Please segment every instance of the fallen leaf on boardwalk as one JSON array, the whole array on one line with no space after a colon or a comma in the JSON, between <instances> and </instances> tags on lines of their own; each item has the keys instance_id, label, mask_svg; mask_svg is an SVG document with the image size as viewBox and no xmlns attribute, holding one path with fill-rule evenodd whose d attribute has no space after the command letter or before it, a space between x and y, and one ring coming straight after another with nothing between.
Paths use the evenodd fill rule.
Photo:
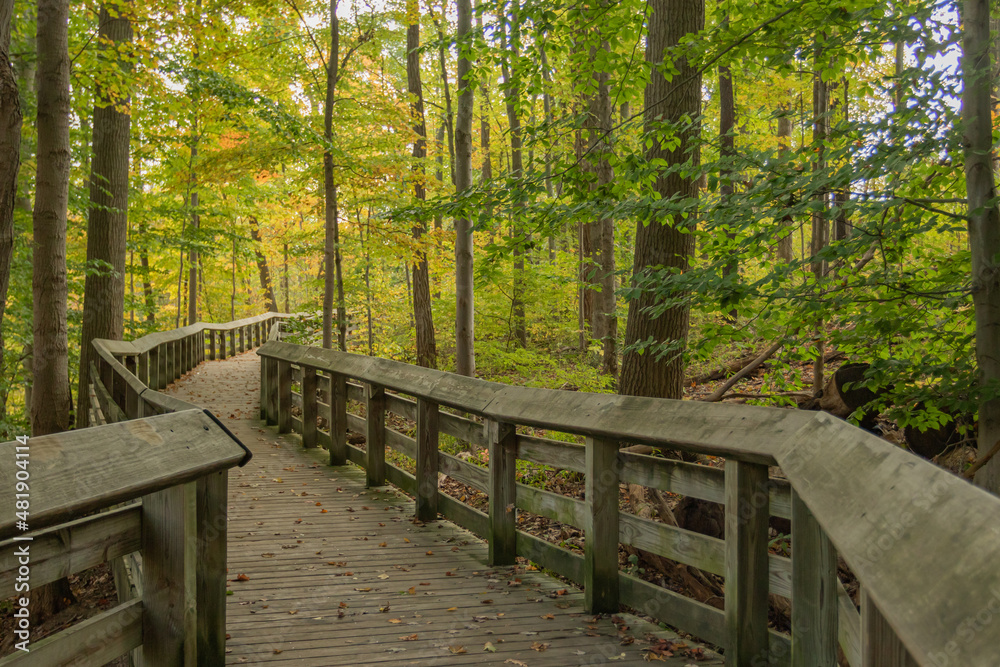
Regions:
<instances>
[{"instance_id":1,"label":"fallen leaf on boardwalk","mask_svg":"<svg viewBox=\"0 0 1000 667\"><path fill-rule=\"evenodd\" d=\"M274 649L273 654L278 655L276 654L280 654L284 651L280 649Z\"/></svg>"},{"instance_id":2,"label":"fallen leaf on boardwalk","mask_svg":"<svg viewBox=\"0 0 1000 667\"><path fill-rule=\"evenodd\" d=\"M317 502L316 501L315 506L321 506L322 504L321 502Z\"/></svg>"},{"instance_id":3,"label":"fallen leaf on boardwalk","mask_svg":"<svg viewBox=\"0 0 1000 667\"><path fill-rule=\"evenodd\" d=\"M269 553L263 553L262 552L261 557L266 558L272 558L276 555L273 553L267 552Z\"/></svg>"},{"instance_id":4,"label":"fallen leaf on boardwalk","mask_svg":"<svg viewBox=\"0 0 1000 667\"><path fill-rule=\"evenodd\" d=\"M609 660L624 660L626 657L626 653L623 652L618 655L609 657Z\"/></svg>"},{"instance_id":5,"label":"fallen leaf on boardwalk","mask_svg":"<svg viewBox=\"0 0 1000 667\"><path fill-rule=\"evenodd\" d=\"M291 615L297 614L298 612L298 610L290 610L287 612Z\"/></svg>"},{"instance_id":6,"label":"fallen leaf on boardwalk","mask_svg":"<svg viewBox=\"0 0 1000 667\"><path fill-rule=\"evenodd\" d=\"M379 608L379 612L382 613L386 613L390 610L390 606L387 604L388 605L380 606Z\"/></svg>"},{"instance_id":7,"label":"fallen leaf on boardwalk","mask_svg":"<svg viewBox=\"0 0 1000 667\"><path fill-rule=\"evenodd\" d=\"M278 483L283 483L283 480L280 478L273 478L272 481Z\"/></svg>"},{"instance_id":8,"label":"fallen leaf on boardwalk","mask_svg":"<svg viewBox=\"0 0 1000 667\"><path fill-rule=\"evenodd\" d=\"M399 637L399 640L404 641L412 641L417 640L418 636L415 632L414 634Z\"/></svg>"},{"instance_id":9,"label":"fallen leaf on boardwalk","mask_svg":"<svg viewBox=\"0 0 1000 667\"><path fill-rule=\"evenodd\" d=\"M560 596L568 594L566 589L562 589L557 591L556 590L556 595Z\"/></svg>"},{"instance_id":10,"label":"fallen leaf on boardwalk","mask_svg":"<svg viewBox=\"0 0 1000 667\"><path fill-rule=\"evenodd\" d=\"M540 617L540 618L548 620L552 620L555 618L553 614L546 614L541 616Z\"/></svg>"},{"instance_id":11,"label":"fallen leaf on boardwalk","mask_svg":"<svg viewBox=\"0 0 1000 667\"><path fill-rule=\"evenodd\" d=\"M453 654L463 654L467 653L466 649L462 646L449 646L449 651Z\"/></svg>"},{"instance_id":12,"label":"fallen leaf on boardwalk","mask_svg":"<svg viewBox=\"0 0 1000 667\"><path fill-rule=\"evenodd\" d=\"M490 599L485 599L480 601L482 605L483 604L492 604L494 600Z\"/></svg>"},{"instance_id":13,"label":"fallen leaf on boardwalk","mask_svg":"<svg viewBox=\"0 0 1000 667\"><path fill-rule=\"evenodd\" d=\"M323 509L322 508L321 513L328 513L328 510L327 509Z\"/></svg>"},{"instance_id":14,"label":"fallen leaf on boardwalk","mask_svg":"<svg viewBox=\"0 0 1000 667\"><path fill-rule=\"evenodd\" d=\"M228 641L228 639L231 639L231 635L228 633L227 632L225 637Z\"/></svg>"},{"instance_id":15,"label":"fallen leaf on boardwalk","mask_svg":"<svg viewBox=\"0 0 1000 667\"><path fill-rule=\"evenodd\" d=\"M433 555L433 551L428 551L427 550L426 555L431 556L429 555Z\"/></svg>"},{"instance_id":16,"label":"fallen leaf on boardwalk","mask_svg":"<svg viewBox=\"0 0 1000 667\"><path fill-rule=\"evenodd\" d=\"M415 587L410 587L407 591L408 594L411 595L415 595L416 590Z\"/></svg>"},{"instance_id":17,"label":"fallen leaf on boardwalk","mask_svg":"<svg viewBox=\"0 0 1000 667\"><path fill-rule=\"evenodd\" d=\"M512 658L505 660L504 664L511 664L517 667L528 667L527 664L521 661Z\"/></svg>"},{"instance_id":18,"label":"fallen leaf on boardwalk","mask_svg":"<svg viewBox=\"0 0 1000 667\"><path fill-rule=\"evenodd\" d=\"M551 645L546 642L533 642L531 645L531 649L540 652L544 652Z\"/></svg>"},{"instance_id":19,"label":"fallen leaf on boardwalk","mask_svg":"<svg viewBox=\"0 0 1000 667\"><path fill-rule=\"evenodd\" d=\"M387 542L383 542L379 544L379 547L383 547L383 548L387 546Z\"/></svg>"},{"instance_id":20,"label":"fallen leaf on boardwalk","mask_svg":"<svg viewBox=\"0 0 1000 667\"><path fill-rule=\"evenodd\" d=\"M355 591L362 592L369 592L373 589L370 587L357 587L356 586Z\"/></svg>"},{"instance_id":21,"label":"fallen leaf on boardwalk","mask_svg":"<svg viewBox=\"0 0 1000 667\"><path fill-rule=\"evenodd\" d=\"M449 571L447 571L446 574L446 576L456 576L453 572Z\"/></svg>"},{"instance_id":22,"label":"fallen leaf on boardwalk","mask_svg":"<svg viewBox=\"0 0 1000 667\"><path fill-rule=\"evenodd\" d=\"M391 619L389 619L389 623L396 624L402 623L401 619L395 618Z\"/></svg>"},{"instance_id":23,"label":"fallen leaf on boardwalk","mask_svg":"<svg viewBox=\"0 0 1000 667\"><path fill-rule=\"evenodd\" d=\"M240 574L234 579L230 581L249 581L250 578L245 574Z\"/></svg>"},{"instance_id":24,"label":"fallen leaf on boardwalk","mask_svg":"<svg viewBox=\"0 0 1000 667\"><path fill-rule=\"evenodd\" d=\"M339 602L338 607L341 608L347 608L348 606L348 604L344 602Z\"/></svg>"},{"instance_id":25,"label":"fallen leaf on boardwalk","mask_svg":"<svg viewBox=\"0 0 1000 667\"><path fill-rule=\"evenodd\" d=\"M409 538L404 538L404 542L406 543L410 543L410 542Z\"/></svg>"},{"instance_id":26,"label":"fallen leaf on boardwalk","mask_svg":"<svg viewBox=\"0 0 1000 667\"><path fill-rule=\"evenodd\" d=\"M386 649L385 648L386 652L397 653L404 652L406 649L399 647L390 647Z\"/></svg>"},{"instance_id":27,"label":"fallen leaf on boardwalk","mask_svg":"<svg viewBox=\"0 0 1000 667\"><path fill-rule=\"evenodd\" d=\"M459 608L455 607L452 607L445 610L448 612L452 612L457 610Z\"/></svg>"},{"instance_id":28,"label":"fallen leaf on boardwalk","mask_svg":"<svg viewBox=\"0 0 1000 667\"><path fill-rule=\"evenodd\" d=\"M495 653L496 649L494 645L490 642L485 642L483 650L486 652Z\"/></svg>"},{"instance_id":29,"label":"fallen leaf on boardwalk","mask_svg":"<svg viewBox=\"0 0 1000 667\"><path fill-rule=\"evenodd\" d=\"M303 519L299 518L294 521L295 524L299 524L302 523Z\"/></svg>"},{"instance_id":30,"label":"fallen leaf on boardwalk","mask_svg":"<svg viewBox=\"0 0 1000 667\"><path fill-rule=\"evenodd\" d=\"M389 575L385 574L379 574L377 578L381 580L384 580L389 578Z\"/></svg>"}]
</instances>

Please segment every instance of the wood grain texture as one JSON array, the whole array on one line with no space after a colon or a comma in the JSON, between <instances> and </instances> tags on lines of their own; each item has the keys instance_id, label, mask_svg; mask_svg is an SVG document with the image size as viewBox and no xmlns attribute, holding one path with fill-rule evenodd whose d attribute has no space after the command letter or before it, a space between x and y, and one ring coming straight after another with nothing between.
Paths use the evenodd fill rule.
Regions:
<instances>
[{"instance_id":1,"label":"wood grain texture","mask_svg":"<svg viewBox=\"0 0 1000 667\"><path fill-rule=\"evenodd\" d=\"M619 604L618 555L619 535L619 483L617 458L618 442L589 438L586 444L586 482L585 565L584 572L585 606L590 613L617 613Z\"/></svg>"},{"instance_id":2,"label":"wood grain texture","mask_svg":"<svg viewBox=\"0 0 1000 667\"><path fill-rule=\"evenodd\" d=\"M423 399L419 399L416 406L417 435L415 468L416 474L416 519L423 521L432 521L437 518L438 478L439 405Z\"/></svg>"},{"instance_id":3,"label":"wood grain texture","mask_svg":"<svg viewBox=\"0 0 1000 667\"><path fill-rule=\"evenodd\" d=\"M918 663L909 653L893 629L863 587L861 593L861 667L918 667ZM939 658L934 661L939 663Z\"/></svg>"},{"instance_id":4,"label":"wood grain texture","mask_svg":"<svg viewBox=\"0 0 1000 667\"><path fill-rule=\"evenodd\" d=\"M302 421L302 436L303 446L307 448L313 448L317 446L317 378L315 369L304 367L301 371Z\"/></svg>"},{"instance_id":5,"label":"wood grain texture","mask_svg":"<svg viewBox=\"0 0 1000 667\"><path fill-rule=\"evenodd\" d=\"M492 566L514 564L516 557L516 457L515 429L513 424L498 422L489 422L489 516L490 524L489 547L489 561Z\"/></svg>"},{"instance_id":6,"label":"wood grain texture","mask_svg":"<svg viewBox=\"0 0 1000 667\"><path fill-rule=\"evenodd\" d=\"M365 466L369 487L385 486L385 447L386 443L385 422L385 387L368 383L366 387L365 395L366 401L366 462Z\"/></svg>"},{"instance_id":7,"label":"wood grain texture","mask_svg":"<svg viewBox=\"0 0 1000 667\"><path fill-rule=\"evenodd\" d=\"M793 540L792 579L792 666L797 667L826 667L837 662L838 591L841 585L837 578L837 560L835 550L809 510L793 492L792 499L792 528Z\"/></svg>"}]
</instances>

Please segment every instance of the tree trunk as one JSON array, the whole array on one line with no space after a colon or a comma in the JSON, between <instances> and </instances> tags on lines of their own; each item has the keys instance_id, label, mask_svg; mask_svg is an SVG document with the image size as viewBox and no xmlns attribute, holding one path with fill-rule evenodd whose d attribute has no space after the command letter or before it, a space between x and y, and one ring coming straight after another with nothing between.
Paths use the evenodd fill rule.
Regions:
<instances>
[{"instance_id":1,"label":"tree trunk","mask_svg":"<svg viewBox=\"0 0 1000 667\"><path fill-rule=\"evenodd\" d=\"M542 74L544 83L543 90L543 112L548 129L546 135L551 137L553 121L552 102L550 88L552 84L551 74L546 54L544 36L538 44ZM551 147L547 144L546 148L544 169L545 173L545 186L547 195L551 199L555 196L552 182L552 154ZM555 242L556 234L562 231L561 224L559 229L551 229L548 239L548 259L551 265L555 263L556 255L556 246Z\"/></svg>"},{"instance_id":2,"label":"tree trunk","mask_svg":"<svg viewBox=\"0 0 1000 667\"><path fill-rule=\"evenodd\" d=\"M124 313L124 280L128 218L129 167L131 117L125 110L129 105L128 89L122 88L113 93L98 87L95 93L90 189L90 203L87 230L87 265L101 261L101 267L91 267L85 278L83 314L80 355L78 403L85 406L90 382L91 341L95 338L121 340L123 335ZM106 6L102 6L99 17L99 47L119 54L123 45L132 42L132 29L129 17L131 8L119 5L116 17L112 18ZM80 409L77 413L77 429L89 426L89 409ZM118 67L127 71L128 65L119 59Z\"/></svg>"},{"instance_id":3,"label":"tree trunk","mask_svg":"<svg viewBox=\"0 0 1000 667\"><path fill-rule=\"evenodd\" d=\"M323 321L323 348L332 348L333 334L333 302L335 289L338 305L337 315L338 346L341 351L346 350L346 319L343 287L341 277L341 256L339 244L338 201L338 189L334 179L332 154L330 149L333 141L333 120L332 116L336 87L339 75L339 20L337 16L338 0L330 0L331 47L327 65L327 82L324 115L324 138L326 145L324 153L325 239L324 261L327 267L334 266L334 271L327 271L324 280Z\"/></svg>"},{"instance_id":4,"label":"tree trunk","mask_svg":"<svg viewBox=\"0 0 1000 667\"><path fill-rule=\"evenodd\" d=\"M33 397L30 410L32 436L40 436L64 431L70 428L71 397L68 368L66 239L69 179L71 162L69 127L70 99L70 61L68 51L68 0L39 0L37 6L37 141L35 206L33 212L34 247L32 260L33 270L32 286L34 307L33 340ZM52 584L33 591L31 611L33 625L64 607L72 597L67 580L61 579Z\"/></svg>"},{"instance_id":5,"label":"tree trunk","mask_svg":"<svg viewBox=\"0 0 1000 667\"><path fill-rule=\"evenodd\" d=\"M15 76L10 63L10 33L15 0L0 0L0 372L5 372L5 343L3 323L8 293L13 252L14 232L13 214L17 203L17 185L20 162L20 141L22 117L19 93ZM0 422L6 422L6 395L0 403ZM4 431L0 435L5 441L12 436Z\"/></svg>"},{"instance_id":6,"label":"tree trunk","mask_svg":"<svg viewBox=\"0 0 1000 667\"><path fill-rule=\"evenodd\" d=\"M629 303L624 354L619 392L623 394L681 399L683 387L683 348L687 337L689 310L686 305L676 305L654 318L648 310L657 303L653 291L643 290L642 294ZM685 57L673 62L677 73L669 81L658 66L662 64L665 49L676 47L685 35L698 32L704 26L704 5L702 0L652 0L646 51L646 60L655 66L645 92L645 123L647 132L654 131L659 121L678 123L684 117L696 118L700 112L701 75ZM696 216L690 215L685 219L676 214L670 218L641 221L637 224L633 273L635 281L650 267L668 267L683 271L693 250L692 235L687 232ZM679 133L679 145L670 151L655 140L647 151L647 160L664 159L669 166L690 161L698 165L697 129L693 127ZM658 176L654 184L655 191L665 200L675 197L698 199L698 184L696 178L674 172ZM634 345L651 338L658 343L676 342L680 348L659 358L650 350L635 350Z\"/></svg>"},{"instance_id":7,"label":"tree trunk","mask_svg":"<svg viewBox=\"0 0 1000 667\"><path fill-rule=\"evenodd\" d=\"M424 119L423 100L420 71L419 3L415 0L407 0L407 84L411 99L411 110L414 126L415 139L413 144L412 155L416 164L414 168L414 197L421 203L426 200L424 160L426 156L426 127ZM422 239L426 231L426 223L419 218L411 229L416 247L413 267L414 317L416 332L417 363L423 367L436 368L436 348L430 292L429 270L426 252Z\"/></svg>"},{"instance_id":8,"label":"tree trunk","mask_svg":"<svg viewBox=\"0 0 1000 667\"><path fill-rule=\"evenodd\" d=\"M266 306L269 312L278 312L278 309L266 256L263 252L262 247L262 240L259 229L259 223L255 217L251 216L248 219L250 226L256 261L260 279L261 289L265 296L266 302Z\"/></svg>"},{"instance_id":9,"label":"tree trunk","mask_svg":"<svg viewBox=\"0 0 1000 667\"><path fill-rule=\"evenodd\" d=\"M777 246L777 256L779 261L786 263L793 261L793 242L794 222L790 214L782 216L780 234ZM789 151L792 132L791 110L783 103L779 108L777 135L780 155L785 156Z\"/></svg>"},{"instance_id":10,"label":"tree trunk","mask_svg":"<svg viewBox=\"0 0 1000 667\"><path fill-rule=\"evenodd\" d=\"M456 159L454 117L452 106L446 59L446 43L440 18L435 17L434 22L438 37L438 50L442 91L445 104L445 127L447 135L450 172L452 185L455 186L455 163ZM442 10L441 19L445 18L447 0L442 0Z\"/></svg>"},{"instance_id":11,"label":"tree trunk","mask_svg":"<svg viewBox=\"0 0 1000 667\"><path fill-rule=\"evenodd\" d=\"M282 268L283 274L282 278L284 295L284 313L291 313L290 306L289 281L288 268L288 242L283 242L283 263Z\"/></svg>"},{"instance_id":12,"label":"tree trunk","mask_svg":"<svg viewBox=\"0 0 1000 667\"><path fill-rule=\"evenodd\" d=\"M592 248L596 266L595 283L600 290L594 295L593 327L594 337L602 341L602 372L613 377L617 375L617 328L615 282L614 228L613 218L606 216L592 223ZM589 150L590 156L588 161L596 175L596 181L591 189L599 200L610 202L611 196L608 190L613 181L614 175L610 160L611 150L610 141L612 126L612 112L607 72L601 71L593 73L597 88L591 100ZM610 59L610 47L607 40L602 40L600 48ZM597 46L592 46L591 51L591 63L596 62Z\"/></svg>"},{"instance_id":13,"label":"tree trunk","mask_svg":"<svg viewBox=\"0 0 1000 667\"><path fill-rule=\"evenodd\" d=\"M593 287L593 223L582 220L578 223L578 267L579 291L578 314L579 336L579 349L582 353L587 349L591 336L596 291ZM576 162L580 165L584 160L584 136L582 130L577 129L574 134L574 150Z\"/></svg>"},{"instance_id":14,"label":"tree trunk","mask_svg":"<svg viewBox=\"0 0 1000 667\"><path fill-rule=\"evenodd\" d=\"M737 177L731 164L735 157L735 101L732 74L728 66L720 65L718 69L720 106L720 160L722 164L720 193L723 207L732 210L728 202L734 194L734 181ZM723 267L723 282L739 281L739 268L736 252L730 252L731 260ZM737 321L738 312L734 304L726 314L726 319L733 324ZM735 240L735 231L730 230L726 234L728 239ZM724 27L728 29L728 15L723 20Z\"/></svg>"},{"instance_id":15,"label":"tree trunk","mask_svg":"<svg viewBox=\"0 0 1000 667\"><path fill-rule=\"evenodd\" d=\"M815 66L813 94L813 140L815 159L813 171L819 177L825 168L825 155L824 144L827 134L828 87L822 76L822 50L817 46L815 54ZM816 258L829 242L829 226L827 216L827 193L822 189L818 195L817 209L812 213L812 231L811 254L814 258L811 265L817 297L821 291L821 286L826 270L826 261ZM813 364L813 396L817 398L822 395L824 384L824 368L825 338L824 323L820 315L816 321L814 333L817 349Z\"/></svg>"},{"instance_id":16,"label":"tree trunk","mask_svg":"<svg viewBox=\"0 0 1000 667\"><path fill-rule=\"evenodd\" d=\"M969 239L972 255L972 289L976 326L976 354L981 389L985 392L979 407L978 446L980 456L986 455L1000 439L1000 397L996 396L995 386L1000 380L1000 263L996 260L1000 253L1000 214L996 202L996 190L993 172L990 45L990 8L987 0L964 0L963 75L963 124L969 224ZM993 493L1000 495L1000 457L994 457L975 473L975 483Z\"/></svg>"},{"instance_id":17,"label":"tree trunk","mask_svg":"<svg viewBox=\"0 0 1000 667\"><path fill-rule=\"evenodd\" d=\"M456 290L456 373L470 377L475 377L474 328L473 238L472 224L467 210L455 219L456 239L455 246L456 266L455 270ZM470 78L471 62L466 49L460 49L458 63L458 103L455 133L455 185L457 195L464 192L472 186L471 163L473 100L473 87ZM467 44L471 36L471 0L456 0L457 10L457 39L460 44Z\"/></svg>"},{"instance_id":18,"label":"tree trunk","mask_svg":"<svg viewBox=\"0 0 1000 667\"><path fill-rule=\"evenodd\" d=\"M505 54L502 60L502 70L504 81L504 95L510 131L511 153L511 176L516 182L523 178L522 133L520 114L520 79L517 60L520 56L520 0L512 0L509 48L505 45L506 39L506 30L504 18L500 17L500 26L501 51ZM522 348L526 346L526 331L524 293L525 289L524 268L525 241L521 218L524 211L524 193L517 194L512 217L513 259L512 311L513 317L513 337ZM519 184L514 187L521 190L524 186Z\"/></svg>"},{"instance_id":19,"label":"tree trunk","mask_svg":"<svg viewBox=\"0 0 1000 667\"><path fill-rule=\"evenodd\" d=\"M835 194L835 198L834 205L837 211L834 228L834 239L840 241L847 240L852 235L852 226L848 216L847 205L849 201L849 195L846 188L841 188ZM843 92L843 117L845 124L849 121L849 106L848 87L849 83L846 77L842 80Z\"/></svg>"}]
</instances>

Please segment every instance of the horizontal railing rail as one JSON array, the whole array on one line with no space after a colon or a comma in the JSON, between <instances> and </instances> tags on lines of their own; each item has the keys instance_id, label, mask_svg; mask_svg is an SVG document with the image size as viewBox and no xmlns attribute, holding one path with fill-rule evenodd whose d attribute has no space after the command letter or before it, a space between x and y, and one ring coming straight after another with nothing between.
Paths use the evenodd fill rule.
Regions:
<instances>
[{"instance_id":1,"label":"horizontal railing rail","mask_svg":"<svg viewBox=\"0 0 1000 667\"><path fill-rule=\"evenodd\" d=\"M395 484L415 496L418 519L431 520L440 514L488 539L491 564L510 564L520 555L583 585L589 610L614 613L622 603L723 647L730 665L834 665L839 647L850 665L996 665L1000 620L1000 499L855 427L821 413L516 387L434 371L387 360L279 342L277 323L261 349L261 416L284 432L300 432L305 447L325 446L335 466L351 461L365 468L369 485ZM725 504L726 532L724 541L618 511L619 484L637 484ZM724 612L618 570L618 550L622 543L725 577ZM586 497L583 501L516 483L515 465L518 458L586 474ZM517 511L530 512L578 527L586 536L583 556L517 530ZM724 469L620 451L621 445L635 443L726 458ZM483 513L437 490L439 472L488 494L490 511ZM438 450L441 433L489 450L489 468L480 467ZM769 554L767 530L771 515L792 519L791 559ZM768 594L791 599L791 636L768 630ZM861 584L860 611L837 579L837 554L849 564ZM584 436L583 445L518 432L518 426ZM389 411L415 423L412 436L386 426ZM412 458L413 474L386 461L386 447ZM991 630L965 632L983 614L991 614ZM347 430L365 435L365 449L347 444ZM364 418L348 410L352 402L364 406ZM784 478L769 476L769 466L780 466Z\"/></svg>"},{"instance_id":2,"label":"horizontal railing rail","mask_svg":"<svg viewBox=\"0 0 1000 667\"><path fill-rule=\"evenodd\" d=\"M22 501L24 515L0 514L0 597L24 598L14 615L15 643L24 642L22 649L0 660L2 667L29 665L104 664L131 651L146 666L223 665L225 658L225 588L227 469L246 461L246 449L206 411L194 409L131 421L0 444L0 486L5 506L15 508L15 498ZM31 591L70 574L134 555L141 555L145 566L133 592L110 609L40 641L32 641L29 617Z\"/></svg>"}]
</instances>

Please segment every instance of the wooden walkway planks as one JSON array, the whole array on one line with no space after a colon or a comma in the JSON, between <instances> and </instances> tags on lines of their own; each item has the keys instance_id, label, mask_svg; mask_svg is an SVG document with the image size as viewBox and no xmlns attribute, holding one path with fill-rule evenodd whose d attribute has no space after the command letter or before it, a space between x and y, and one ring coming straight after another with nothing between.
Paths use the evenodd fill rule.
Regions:
<instances>
[{"instance_id":1,"label":"wooden walkway planks","mask_svg":"<svg viewBox=\"0 0 1000 667\"><path fill-rule=\"evenodd\" d=\"M621 614L617 623L583 613L583 593L548 576L519 567L488 568L486 543L444 520L424 525L413 521L413 501L389 487L365 490L365 471L353 466L328 467L323 450L303 451L296 436L277 434L257 421L259 358L251 352L224 361L206 362L177 382L169 392L213 411L255 454L248 466L230 472L229 576L227 664L270 662L288 665L524 665L532 667L602 664L643 665L644 633L655 628L633 617ZM692 658L680 656L666 660L665 665L691 665ZM714 657L698 665L723 664Z\"/></svg>"}]
</instances>

